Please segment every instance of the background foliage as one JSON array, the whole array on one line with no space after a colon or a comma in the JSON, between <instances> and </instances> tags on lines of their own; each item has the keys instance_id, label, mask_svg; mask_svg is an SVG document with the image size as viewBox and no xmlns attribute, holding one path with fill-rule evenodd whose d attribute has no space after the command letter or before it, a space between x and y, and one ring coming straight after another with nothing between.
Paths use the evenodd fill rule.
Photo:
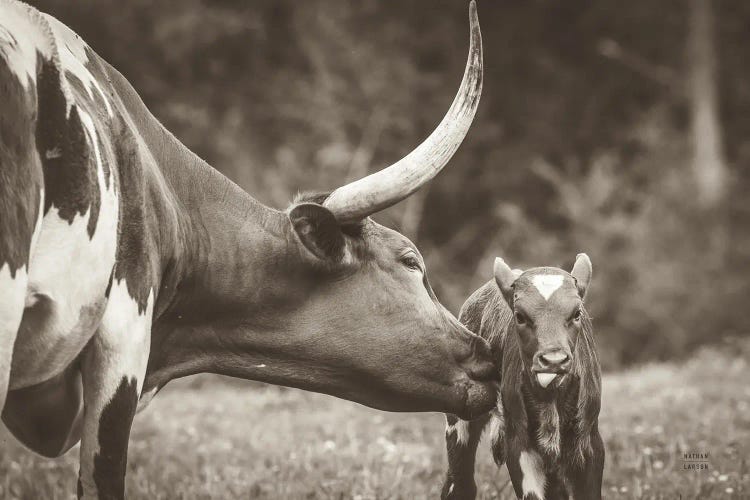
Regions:
<instances>
[{"instance_id":1,"label":"background foliage","mask_svg":"<svg viewBox=\"0 0 750 500\"><path fill-rule=\"evenodd\" d=\"M577 251L587 251L595 265L595 278L590 299L605 367L613 367L636 360L682 356L698 345L750 332L745 306L750 291L749 240L750 202L744 194L750 185L750 106L749 65L750 3L740 0L714 2L713 32L701 39L715 46L707 65L692 44L691 19L699 0L564 2L479 0L485 47L486 82L477 121L451 165L427 188L383 216L417 242L427 259L431 279L441 299L455 312L471 291L490 278L492 258L499 254L516 267L571 265ZM466 2L453 0L356 1L220 0L67 2L63 0L44 0L32 3L66 23L130 80L153 112L184 143L263 202L283 208L297 190L324 190L382 167L405 154L429 133L448 107L460 79L468 44ZM719 196L709 203L698 202L705 187L692 164L703 137L691 128L694 106L702 94L691 86L690 73L705 67L717 87L717 114L722 149L720 169L727 175Z\"/></svg>"}]
</instances>

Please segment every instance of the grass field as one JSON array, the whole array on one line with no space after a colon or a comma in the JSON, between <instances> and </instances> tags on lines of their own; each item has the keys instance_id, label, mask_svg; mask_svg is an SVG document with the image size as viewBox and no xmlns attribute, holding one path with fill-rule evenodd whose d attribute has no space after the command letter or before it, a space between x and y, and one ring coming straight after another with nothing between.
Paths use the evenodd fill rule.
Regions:
<instances>
[{"instance_id":1,"label":"grass field","mask_svg":"<svg viewBox=\"0 0 750 500\"><path fill-rule=\"evenodd\" d=\"M218 498L362 498L437 498L445 466L443 443L444 418L437 414L387 414L325 396L204 376L171 383L136 420L131 438L127 485L129 498ZM750 343L701 351L687 361L676 364L654 364L606 376L600 425L607 450L604 499L697 499L750 498L750 375ZM0 432L0 499L73 498L77 473L77 447L56 461L42 459L20 447L4 430ZM496 469L483 442L477 468L477 481L481 498L513 498L506 471ZM709 470L692 471L683 468L683 452L709 453Z\"/></svg>"}]
</instances>

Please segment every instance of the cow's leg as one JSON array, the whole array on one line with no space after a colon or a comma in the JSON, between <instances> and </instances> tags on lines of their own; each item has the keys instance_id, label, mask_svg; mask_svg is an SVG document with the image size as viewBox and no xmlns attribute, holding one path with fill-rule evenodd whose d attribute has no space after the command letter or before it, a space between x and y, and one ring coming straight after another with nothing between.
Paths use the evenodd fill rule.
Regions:
<instances>
[{"instance_id":1,"label":"cow's leg","mask_svg":"<svg viewBox=\"0 0 750 500\"><path fill-rule=\"evenodd\" d=\"M571 487L571 496L577 500L601 500L601 490L605 453L603 442L597 429L595 429L591 436L591 442L592 454L580 468L571 468L568 472L568 481Z\"/></svg>"},{"instance_id":2,"label":"cow's leg","mask_svg":"<svg viewBox=\"0 0 750 500\"><path fill-rule=\"evenodd\" d=\"M527 500L545 500L546 476L541 456L533 449L528 448L525 444L523 439L512 438L506 440L506 463L517 498Z\"/></svg>"},{"instance_id":3,"label":"cow's leg","mask_svg":"<svg viewBox=\"0 0 750 500\"><path fill-rule=\"evenodd\" d=\"M446 415L447 426L445 435L448 460L448 469L441 496L444 499L475 499L477 489L474 480L475 457L478 444L483 430L489 419L489 413L470 421L462 420L453 415Z\"/></svg>"},{"instance_id":4,"label":"cow's leg","mask_svg":"<svg viewBox=\"0 0 750 500\"><path fill-rule=\"evenodd\" d=\"M113 284L100 329L92 339L84 352L82 366L85 408L78 493L80 498L123 499L129 435L145 374L150 344L150 332L153 301L152 295L145 309L130 297L124 281Z\"/></svg>"}]
</instances>

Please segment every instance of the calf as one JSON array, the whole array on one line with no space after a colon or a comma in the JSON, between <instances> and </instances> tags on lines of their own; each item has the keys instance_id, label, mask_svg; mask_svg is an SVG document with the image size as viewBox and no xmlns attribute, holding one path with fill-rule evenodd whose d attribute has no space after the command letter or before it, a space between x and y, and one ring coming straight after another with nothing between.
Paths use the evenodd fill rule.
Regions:
<instances>
[{"instance_id":1,"label":"calf","mask_svg":"<svg viewBox=\"0 0 750 500\"><path fill-rule=\"evenodd\" d=\"M571 273L552 267L533 268L524 272L513 270L500 258L495 260L494 279L475 291L462 307L460 319L467 327L488 340L501 371L500 397L496 409L474 420L466 421L447 414L446 440L449 466L442 492L442 499L473 499L477 494L473 475L476 450L482 431L490 421L492 455L498 467L506 463L517 498L538 500L551 499L601 499L601 485L605 451L598 429L598 416L600 408L601 376L590 319L582 304L592 275L591 262L585 254L579 254Z\"/></svg>"}]
</instances>

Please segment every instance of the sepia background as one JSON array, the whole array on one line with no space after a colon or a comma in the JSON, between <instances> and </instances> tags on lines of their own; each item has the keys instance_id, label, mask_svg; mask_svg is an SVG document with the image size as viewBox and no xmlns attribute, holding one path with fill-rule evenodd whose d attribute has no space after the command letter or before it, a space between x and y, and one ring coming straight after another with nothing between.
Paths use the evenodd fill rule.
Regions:
<instances>
[{"instance_id":1,"label":"sepia background","mask_svg":"<svg viewBox=\"0 0 750 500\"><path fill-rule=\"evenodd\" d=\"M431 281L441 301L455 313L472 291L490 278L494 256L503 256L513 267L571 266L577 252L589 253L595 268L589 299L601 359L606 372L601 428L607 445L606 498L750 498L750 388L748 384L750 267L750 4L745 0L478 1L485 53L485 83L479 114L466 140L448 167L426 189L378 217L415 241L425 257ZM284 209L298 190L328 190L395 161L417 145L443 117L459 84L468 46L467 2L456 0L347 1L289 0L78 1L46 0L31 3L65 22L129 79L154 114L185 144L264 203ZM427 498L437 496L444 467L441 416L386 414L318 395L205 376L171 384L135 422L127 486L132 498ZM0 491L10 498L64 497L75 490L76 451L55 462L40 460L1 435ZM496 472L485 450L478 464L477 480L482 498L510 497L506 471ZM684 452L710 453L709 471L683 471Z\"/></svg>"}]
</instances>

